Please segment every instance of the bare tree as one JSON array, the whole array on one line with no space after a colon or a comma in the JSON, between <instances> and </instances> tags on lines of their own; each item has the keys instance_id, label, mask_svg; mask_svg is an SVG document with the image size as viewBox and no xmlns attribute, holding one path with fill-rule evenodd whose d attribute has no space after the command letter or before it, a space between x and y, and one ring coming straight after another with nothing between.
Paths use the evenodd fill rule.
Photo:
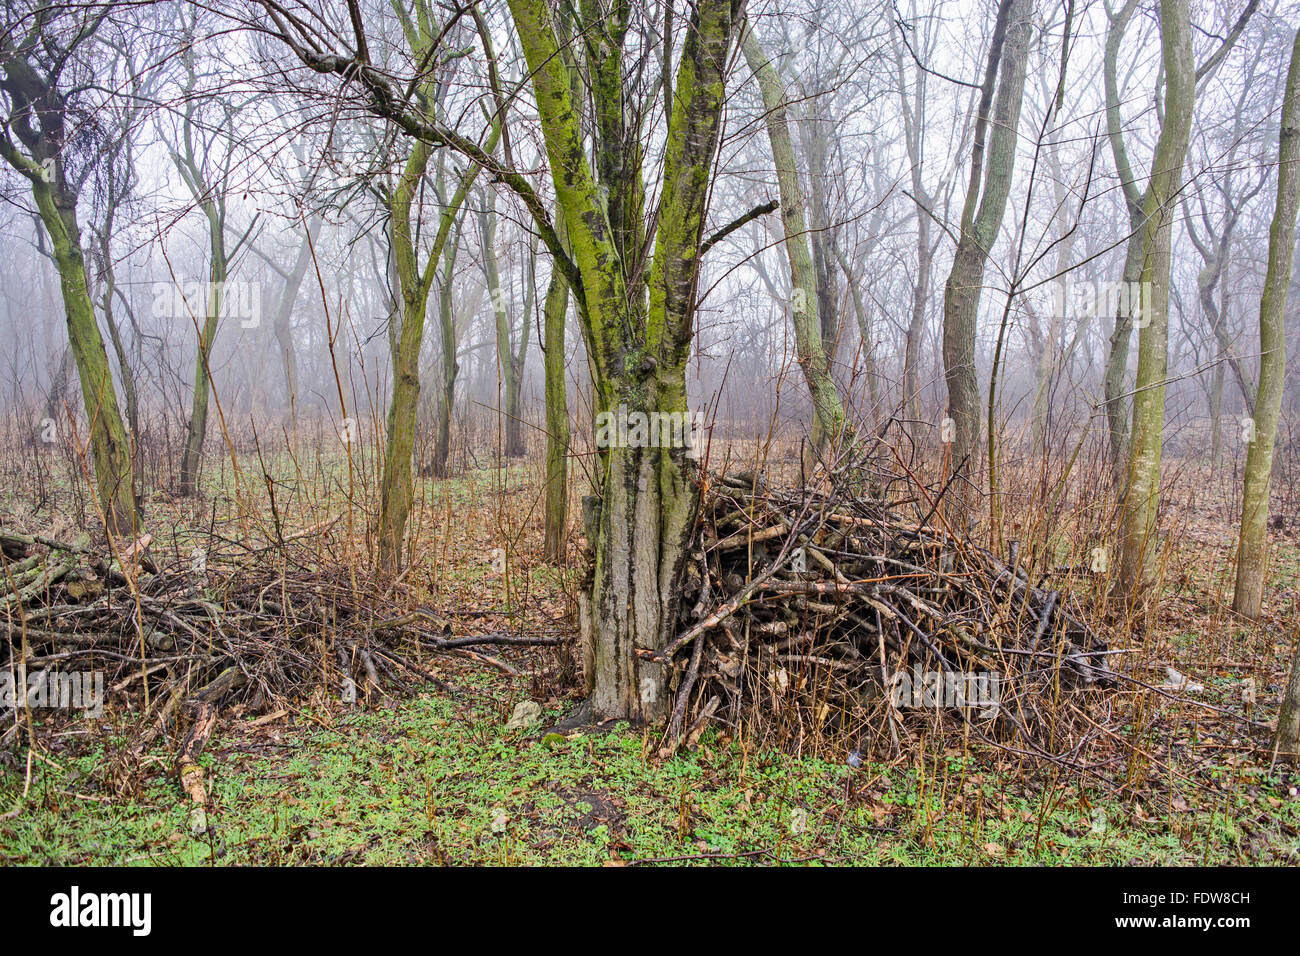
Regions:
<instances>
[{"instance_id":1,"label":"bare tree","mask_svg":"<svg viewBox=\"0 0 1300 956\"><path fill-rule=\"evenodd\" d=\"M977 472L972 463L979 443L981 402L975 363L975 335L985 264L999 231L1011 186L1032 24L1033 0L1002 0L992 39L977 114L969 183L961 219L960 233L952 267L944 291L943 355L948 387L948 414L953 423L951 472L963 477L952 499L964 521L968 515L970 495L965 483Z\"/></svg>"},{"instance_id":2,"label":"bare tree","mask_svg":"<svg viewBox=\"0 0 1300 956\"><path fill-rule=\"evenodd\" d=\"M67 91L84 89L84 77L93 67L88 63L92 39L107 17L109 7L53 7L38 3L7 4L6 24L0 34L0 62L4 76L0 86L7 107L0 131L0 156L28 180L41 222L49 235L59 274L71 351L77 367L88 422L95 478L106 529L113 535L132 535L136 525L129 440L120 412L108 358L91 301L77 213L77 198L94 158L95 144L86 139L87 128L78 121L83 105Z\"/></svg>"},{"instance_id":3,"label":"bare tree","mask_svg":"<svg viewBox=\"0 0 1300 956\"><path fill-rule=\"evenodd\" d=\"M778 181L785 248L789 264L792 290L791 315L799 363L812 398L813 412L812 445L820 451L839 437L845 422L843 403L831 374L828 350L835 346L834 323L829 327L823 325L820 315L835 308L833 288L828 287L833 271L817 264L810 246L804 195L787 118L788 96L774 65L751 29L744 29L742 46L747 63L757 79L765 111L765 119Z\"/></svg>"}]
</instances>

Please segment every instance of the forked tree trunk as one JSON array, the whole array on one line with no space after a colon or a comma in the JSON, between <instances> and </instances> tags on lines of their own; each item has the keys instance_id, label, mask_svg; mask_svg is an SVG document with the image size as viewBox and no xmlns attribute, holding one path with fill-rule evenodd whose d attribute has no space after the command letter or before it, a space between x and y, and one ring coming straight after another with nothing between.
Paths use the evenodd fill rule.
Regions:
<instances>
[{"instance_id":1,"label":"forked tree trunk","mask_svg":"<svg viewBox=\"0 0 1300 956\"><path fill-rule=\"evenodd\" d=\"M758 81L779 189L785 248L790 269L792 295L791 312L798 360L810 393L813 408L812 445L819 451L824 450L829 442L838 438L845 421L843 404L831 374L828 349L834 347L834 341L827 342L822 333L827 330L821 318L822 311L834 297L828 285L831 280L828 270L816 266L809 242L805 202L787 116L788 97L777 71L752 30L746 27L742 39L742 47L746 61Z\"/></svg>"},{"instance_id":2,"label":"forked tree trunk","mask_svg":"<svg viewBox=\"0 0 1300 956\"><path fill-rule=\"evenodd\" d=\"M1141 278L1143 262L1145 192L1138 188L1124 141L1118 75L1118 53L1128 24L1137 8L1137 0L1127 0L1111 18L1103 52L1103 73L1108 137L1129 221L1129 232L1122 275L1123 289L1132 290ZM1127 480L1128 408L1124 392L1136 307L1131 295L1120 295L1110 340L1103 379L1103 390L1107 424L1109 460L1112 486L1122 494Z\"/></svg>"},{"instance_id":3,"label":"forked tree trunk","mask_svg":"<svg viewBox=\"0 0 1300 956\"><path fill-rule=\"evenodd\" d=\"M970 178L961 221L961 230L944 296L943 354L948 394L948 415L952 422L950 469L955 474L978 475L975 462L979 441L981 401L976 367L975 348L978 312L986 262L1000 228L1011 184L1032 24L1033 0L1002 0L992 41L977 116ZM963 523L972 512L970 483L958 480L949 494L950 505Z\"/></svg>"},{"instance_id":4,"label":"forked tree trunk","mask_svg":"<svg viewBox=\"0 0 1300 956\"><path fill-rule=\"evenodd\" d=\"M390 338L393 367L393 384L387 420L385 453L380 488L378 556L380 569L391 571L400 567L406 526L414 495L413 460L420 389L419 362L432 266L421 271L417 258L416 233L412 223L412 206L416 190L424 174L430 154L428 144L416 141L389 201L394 266L398 277L401 323L396 339Z\"/></svg>"},{"instance_id":5,"label":"forked tree trunk","mask_svg":"<svg viewBox=\"0 0 1300 956\"><path fill-rule=\"evenodd\" d=\"M548 217L534 210L552 256L568 270L596 384L597 412L625 405L629 411L688 414L685 372L694 332L695 293L709 188L725 95L725 75L739 8L731 0L702 0L691 9L673 89L664 91L675 103L666 141L652 258L644 233L641 130L628 126L623 94L631 80L624 72L623 48L632 19L631 3L615 2L608 11L581 9L596 21L606 42L586 60L596 105L595 163L588 157L573 90L574 53L558 33L550 5L540 0L509 0L511 12L528 62L560 218L563 218L568 235L564 245L549 224ZM668 712L666 669L635 654L664 647L675 625L685 545L697 505L689 448L608 446L602 455L601 497L589 620L592 623L592 707L596 716L659 720ZM596 23L578 24L578 33L597 29ZM633 266L649 257L649 271ZM577 44L575 50L592 52L591 45Z\"/></svg>"},{"instance_id":6,"label":"forked tree trunk","mask_svg":"<svg viewBox=\"0 0 1300 956\"><path fill-rule=\"evenodd\" d=\"M1138 8L1138 0L1128 0L1111 17L1103 53L1103 77L1108 137L1129 220L1130 230L1123 273L1124 288L1131 290L1142 280L1150 263L1148 242L1151 225L1147 212L1152 186L1163 173L1157 157L1153 160L1152 175L1145 191L1139 190L1124 141L1117 65L1119 48L1128 24ZM1148 285L1140 286L1141 297L1121 294L1104 374L1104 399L1107 415L1112 483L1122 497L1128 494L1133 462L1138 460L1129 445L1128 418L1125 409L1125 379L1133 325L1139 311L1148 309ZM1179 66L1188 73L1188 110L1194 102L1196 84L1214 73L1232 48L1257 7L1259 0L1250 0L1215 53L1197 69L1188 50L1187 61ZM1145 313L1139 318L1144 327L1152 320ZM1162 25L1167 12L1177 15L1177 10L1167 11L1161 6ZM1166 118L1170 111L1166 94ZM1134 420L1138 416L1134 401ZM1178 174L1181 178L1181 158Z\"/></svg>"},{"instance_id":7,"label":"forked tree trunk","mask_svg":"<svg viewBox=\"0 0 1300 956\"><path fill-rule=\"evenodd\" d=\"M429 294L439 266L455 259L456 244L449 241L458 214L480 169L472 165L465 170L454 194L441 213L438 228L422 269L419 261L418 218L411 209L426 170L431 151L428 144L417 139L389 200L393 265L400 294L401 326L396 335L390 326L390 345L393 361L393 391L388 414L386 444L380 494L378 560L381 570L392 571L401 565L407 521L414 497L413 462L421 386L419 368ZM451 268L447 267L441 300L445 308L450 308ZM498 122L489 137L489 149L494 145L501 130ZM439 468L435 450L435 473ZM433 39L422 34L427 43ZM454 365L454 343L451 356Z\"/></svg>"},{"instance_id":8,"label":"forked tree trunk","mask_svg":"<svg viewBox=\"0 0 1300 956\"><path fill-rule=\"evenodd\" d=\"M292 317L298 294L312 260L312 246L320 231L323 220L316 215L308 224L292 268L286 276L276 313L273 319L273 332L281 351L287 399L293 432L296 433L298 380L298 363L292 329Z\"/></svg>"},{"instance_id":9,"label":"forked tree trunk","mask_svg":"<svg viewBox=\"0 0 1300 956\"><path fill-rule=\"evenodd\" d=\"M1151 178L1144 202L1145 239L1140 289L1151 289L1149 315L1144 301L1133 412L1128 488L1124 501L1119 585L1134 603L1144 600L1149 593L1149 567L1156 543L1168 354L1168 308L1171 279L1172 229L1188 141L1195 93L1195 71L1187 0L1161 0L1162 55L1167 79L1166 114L1154 155Z\"/></svg>"},{"instance_id":10,"label":"forked tree trunk","mask_svg":"<svg viewBox=\"0 0 1300 956\"><path fill-rule=\"evenodd\" d=\"M1280 134L1277 199L1270 234L1268 265L1260 308L1261 357L1259 383L1254 416L1254 441L1249 445L1245 474L1242 522L1238 552L1234 610L1250 619L1260 615L1267 551L1266 525L1269 507L1269 490L1277 427L1285 379L1285 308L1292 265L1296 220L1300 202L1300 32L1296 35L1287 81ZM1283 740L1284 721L1279 720L1278 739L1291 753L1297 752L1296 725L1300 715L1300 676L1294 663L1284 713L1290 738Z\"/></svg>"}]
</instances>

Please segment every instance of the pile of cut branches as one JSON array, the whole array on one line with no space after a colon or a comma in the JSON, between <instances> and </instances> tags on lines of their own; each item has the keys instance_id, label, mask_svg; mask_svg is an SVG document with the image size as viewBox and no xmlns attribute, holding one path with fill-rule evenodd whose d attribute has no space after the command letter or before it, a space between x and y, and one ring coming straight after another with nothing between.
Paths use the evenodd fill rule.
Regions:
<instances>
[{"instance_id":1,"label":"pile of cut branches","mask_svg":"<svg viewBox=\"0 0 1300 956\"><path fill-rule=\"evenodd\" d=\"M129 547L104 550L0 529L0 669L103 671L110 694L129 697L143 708L150 739L175 719L179 707L208 701L243 705L254 714L323 691L343 701L358 703L420 688L432 678L425 663L430 654L453 654L507 669L505 662L468 648L478 645L556 644L560 638L493 634L453 637L449 619L412 605L409 595L396 588L381 589L342 562L328 560L333 522L256 548L205 535L189 554L178 548L170 561L151 558L147 536Z\"/></svg>"},{"instance_id":2,"label":"pile of cut branches","mask_svg":"<svg viewBox=\"0 0 1300 956\"><path fill-rule=\"evenodd\" d=\"M384 699L393 691L411 692L430 682L451 691L426 665L432 655L455 655L513 672L508 664L471 646L561 643L561 638L495 633L454 637L452 621L425 608L412 609L409 595L394 587L383 588L329 555L338 549L331 536L335 522L327 523L257 546L209 533L188 554L178 547L169 562L150 558L150 538L102 549L0 528L0 673L21 688L21 700L30 705L33 687L46 688L55 673L61 687L78 687L77 700L59 701L59 706L92 706L80 691L82 675L94 674L93 687L140 714L129 753L138 757L149 743L168 731L177 734L175 770L191 804L191 826L196 835L207 831L207 797L199 757L216 725L219 708L240 705L244 714L292 709L294 700L323 695L354 704ZM0 727L0 755L18 738L21 720ZM61 683L76 674L77 683Z\"/></svg>"},{"instance_id":3,"label":"pile of cut branches","mask_svg":"<svg viewBox=\"0 0 1300 956\"><path fill-rule=\"evenodd\" d=\"M1090 723L1068 719L1086 713L1088 694L1115 686L1107 649L1067 592L1031 580L1012 542L1006 560L943 527L938 493L928 493L904 475L905 493L865 494L846 468L801 490L777 490L754 473L712 478L704 495L684 588L679 636L662 652L641 654L672 666L675 703L666 734L668 752L690 739L710 720L782 731L781 737L798 745L813 737L838 736L851 749L887 740L897 749L900 733L919 716L933 722L936 714L964 721L987 739L1047 756L1062 756L1096 729L1067 732L1062 727Z\"/></svg>"}]
</instances>

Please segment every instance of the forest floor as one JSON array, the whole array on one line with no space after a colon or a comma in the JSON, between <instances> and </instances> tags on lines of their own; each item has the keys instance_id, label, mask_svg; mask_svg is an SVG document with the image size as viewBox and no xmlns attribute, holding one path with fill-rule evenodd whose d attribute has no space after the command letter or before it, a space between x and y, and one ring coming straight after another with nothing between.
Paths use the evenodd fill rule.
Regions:
<instances>
[{"instance_id":1,"label":"forest floor","mask_svg":"<svg viewBox=\"0 0 1300 956\"><path fill-rule=\"evenodd\" d=\"M174 740L133 755L129 744L137 721L130 706L109 707L101 718L38 722L36 759L0 755L0 864L563 864L630 865L675 862L758 864L809 862L869 864L1300 864L1300 771L1270 764L1266 749L1295 635L1300 549L1290 528L1277 536L1265 619L1245 626L1223 605L1231 586L1232 514L1199 495L1170 498L1160 611L1125 668L1155 686L1171 666L1204 689L1184 694L1140 688L1118 692L1106 732L1115 746L1103 773L1078 773L970 740L951 724L922 725L896 753L865 753L859 767L825 741L808 740L799 755L715 728L668 760L656 759L657 730L616 725L548 733L577 703L551 649L510 649L501 655L515 675L463 658L441 657L430 666L440 682L411 697L346 705L318 694L257 714L228 710L202 758L210 790L209 829L195 838L174 770ZM428 518L416 587L434 607L459 609L469 629L553 627L570 614L576 570L558 570L535 560L537 467L527 464L506 472L486 469L449 482L424 482ZM515 705L526 699L541 705L542 718L523 728L507 726ZM511 547L510 572L494 574L490 557L503 540ZM1258 688L1255 703L1241 689L1249 676Z\"/></svg>"}]
</instances>

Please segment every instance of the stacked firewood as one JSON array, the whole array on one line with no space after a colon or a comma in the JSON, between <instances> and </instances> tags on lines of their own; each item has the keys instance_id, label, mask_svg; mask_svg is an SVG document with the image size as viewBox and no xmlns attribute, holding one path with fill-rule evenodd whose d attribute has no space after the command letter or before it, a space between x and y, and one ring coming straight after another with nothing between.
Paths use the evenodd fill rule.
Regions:
<instances>
[{"instance_id":1,"label":"stacked firewood","mask_svg":"<svg viewBox=\"0 0 1300 956\"><path fill-rule=\"evenodd\" d=\"M851 740L880 733L896 735L911 714L963 719L1001 741L1015 735L1031 741L1051 735L1063 699L1115 684L1109 651L1066 592L1031 580L1013 542L1006 560L945 528L939 499L911 487L905 508L886 504L878 486L870 492L837 475L794 491L771 487L757 474L713 478L702 502L682 604L679 636L662 652L649 656L672 667L677 703L668 725L668 749L673 749L710 718L733 724L778 723L799 732L838 730Z\"/></svg>"}]
</instances>

